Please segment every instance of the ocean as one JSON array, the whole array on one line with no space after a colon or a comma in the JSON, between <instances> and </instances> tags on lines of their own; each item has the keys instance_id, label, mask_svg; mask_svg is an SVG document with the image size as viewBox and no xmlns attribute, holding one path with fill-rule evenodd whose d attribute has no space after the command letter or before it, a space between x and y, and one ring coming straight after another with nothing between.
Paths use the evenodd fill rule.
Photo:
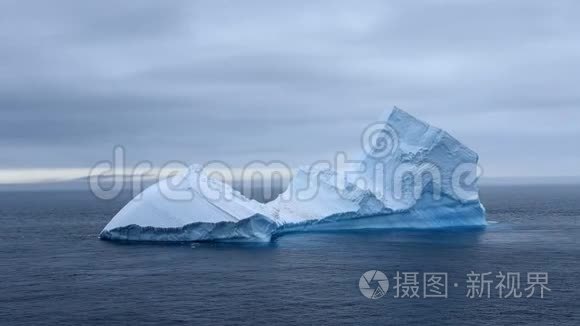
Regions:
<instances>
[{"instance_id":1,"label":"ocean","mask_svg":"<svg viewBox=\"0 0 580 326\"><path fill-rule=\"evenodd\" d=\"M0 325L56 324L67 325L92 324L142 324L253 325L257 324L444 325L497 325L501 324L580 325L580 185L503 185L482 187L481 195L490 225L484 229L459 229L440 231L371 231L295 234L285 235L268 244L135 244L100 241L97 233L131 197L127 194L111 201L98 200L86 191L0 191ZM388 278L388 287L374 280L367 283L373 288L381 287L380 298L368 299L359 289L363 272L378 270ZM514 292L523 296L504 298L499 295L499 274L522 277ZM445 297L427 297L427 277L433 273L446 278ZM541 299L538 285L530 298L526 289L539 276L549 279L540 279L546 287ZM482 288L473 279L486 280Z\"/></svg>"}]
</instances>

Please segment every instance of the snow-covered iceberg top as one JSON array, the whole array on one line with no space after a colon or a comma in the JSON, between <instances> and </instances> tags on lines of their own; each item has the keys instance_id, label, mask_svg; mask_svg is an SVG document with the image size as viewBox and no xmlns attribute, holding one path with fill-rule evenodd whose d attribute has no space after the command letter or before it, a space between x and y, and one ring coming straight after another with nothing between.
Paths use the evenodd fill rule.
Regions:
<instances>
[{"instance_id":1,"label":"snow-covered iceberg top","mask_svg":"<svg viewBox=\"0 0 580 326\"><path fill-rule=\"evenodd\" d=\"M386 228L433 228L486 225L485 210L479 201L477 183L477 154L444 131L419 120L395 107L386 120L370 124L362 133L361 142L364 153L360 161L348 161L348 166L337 167L316 165L299 169L285 191L274 200L265 204L247 198L227 184L206 174L201 166L193 166L182 173L151 186L129 203L109 222L101 233L101 238L115 240L160 241L268 241L273 237L289 232L323 230ZM179 190L179 198L168 196L165 190Z\"/></svg>"}]
</instances>

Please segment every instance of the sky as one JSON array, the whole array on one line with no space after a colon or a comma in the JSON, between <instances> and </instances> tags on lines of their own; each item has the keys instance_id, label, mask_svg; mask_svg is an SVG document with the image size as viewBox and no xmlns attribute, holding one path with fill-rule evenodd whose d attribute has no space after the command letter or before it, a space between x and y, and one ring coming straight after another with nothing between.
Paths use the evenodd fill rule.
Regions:
<instances>
[{"instance_id":1,"label":"sky","mask_svg":"<svg viewBox=\"0 0 580 326\"><path fill-rule=\"evenodd\" d=\"M64 0L47 1L5 0L0 3L0 178L16 181L30 172L47 176L54 170L64 174L94 166L97 162L112 159L114 146L124 146L128 165L147 160L157 166L176 160L194 164L220 159L236 167L253 160L281 160L294 167L330 157L337 151L352 151L358 148L361 130L395 105L451 134L479 153L485 176L580 176L580 3L576 1L228 1L90 1Z\"/></svg>"}]
</instances>

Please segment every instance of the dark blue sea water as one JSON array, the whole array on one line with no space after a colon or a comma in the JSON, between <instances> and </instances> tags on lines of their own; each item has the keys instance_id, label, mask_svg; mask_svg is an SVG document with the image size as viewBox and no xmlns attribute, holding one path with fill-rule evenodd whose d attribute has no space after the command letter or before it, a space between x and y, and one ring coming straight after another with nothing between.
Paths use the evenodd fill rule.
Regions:
<instances>
[{"instance_id":1,"label":"dark blue sea water","mask_svg":"<svg viewBox=\"0 0 580 326\"><path fill-rule=\"evenodd\" d=\"M350 324L497 325L501 324L580 325L580 186L503 186L482 188L482 199L488 210L488 220L497 222L484 230L426 231L385 231L286 235L267 245L198 244L193 249L191 245L120 244L97 240L98 233L129 198L125 196L114 201L104 201L93 198L88 192L0 192L0 325L49 324L215 324ZM472 271L479 273L520 272L525 286L527 272L548 272L550 290L543 297L499 299L492 287L492 298L466 298L466 274ZM448 298L395 298L393 274L397 272L448 272ZM382 270L389 278L391 287L382 299L369 300L358 289L360 275L371 269Z\"/></svg>"}]
</instances>

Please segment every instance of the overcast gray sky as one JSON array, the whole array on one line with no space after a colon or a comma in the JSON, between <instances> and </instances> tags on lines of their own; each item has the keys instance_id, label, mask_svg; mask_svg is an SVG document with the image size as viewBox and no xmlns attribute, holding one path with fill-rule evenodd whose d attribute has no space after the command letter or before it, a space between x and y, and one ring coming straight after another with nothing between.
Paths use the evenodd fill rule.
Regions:
<instances>
[{"instance_id":1,"label":"overcast gray sky","mask_svg":"<svg viewBox=\"0 0 580 326\"><path fill-rule=\"evenodd\" d=\"M580 175L580 3L576 1L152 1L3 1L0 5L0 169L90 167L98 161L111 158L113 145L125 145L128 161L150 160L159 165L168 160L183 160L190 163L221 159L240 166L253 159L281 159L294 166L330 157L334 151L356 149L361 129L393 104L444 129L478 152L487 176L525 176Z\"/></svg>"}]
</instances>

